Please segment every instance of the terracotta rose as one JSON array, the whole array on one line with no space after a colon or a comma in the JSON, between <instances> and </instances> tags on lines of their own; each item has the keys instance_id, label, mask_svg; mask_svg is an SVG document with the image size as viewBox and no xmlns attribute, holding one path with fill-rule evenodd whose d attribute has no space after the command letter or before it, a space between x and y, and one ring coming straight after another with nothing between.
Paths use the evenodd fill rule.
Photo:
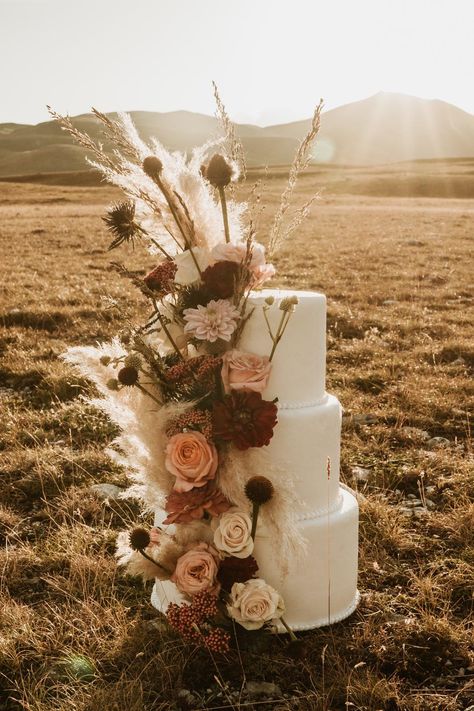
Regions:
<instances>
[{"instance_id":1,"label":"terracotta rose","mask_svg":"<svg viewBox=\"0 0 474 711\"><path fill-rule=\"evenodd\" d=\"M203 487L209 480L214 479L218 464L218 455L215 446L207 441L202 433L195 431L175 434L169 440L166 449L165 465L168 471L177 478L173 489L179 492L189 491L194 487Z\"/></svg>"}]
</instances>

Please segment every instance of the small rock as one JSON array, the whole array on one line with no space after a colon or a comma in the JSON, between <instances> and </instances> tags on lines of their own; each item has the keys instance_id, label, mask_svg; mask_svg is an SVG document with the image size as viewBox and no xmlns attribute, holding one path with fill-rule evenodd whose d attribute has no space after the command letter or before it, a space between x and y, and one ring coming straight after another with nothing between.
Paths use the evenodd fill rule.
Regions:
<instances>
[{"instance_id":1,"label":"small rock","mask_svg":"<svg viewBox=\"0 0 474 711\"><path fill-rule=\"evenodd\" d=\"M425 516L429 513L427 509L423 507L418 507L414 509L413 509L415 517L417 518L421 518Z\"/></svg>"},{"instance_id":2,"label":"small rock","mask_svg":"<svg viewBox=\"0 0 474 711\"><path fill-rule=\"evenodd\" d=\"M406 436L419 441L426 441L430 439L430 436L428 432L419 428L415 427L406 426L401 428L402 433Z\"/></svg>"},{"instance_id":3,"label":"small rock","mask_svg":"<svg viewBox=\"0 0 474 711\"><path fill-rule=\"evenodd\" d=\"M458 358L451 362L451 365L457 366L461 366L465 365L466 362L464 358L462 357L458 357Z\"/></svg>"},{"instance_id":4,"label":"small rock","mask_svg":"<svg viewBox=\"0 0 474 711\"><path fill-rule=\"evenodd\" d=\"M414 494L408 494L407 499L413 500L417 498L416 497Z\"/></svg>"},{"instance_id":5,"label":"small rock","mask_svg":"<svg viewBox=\"0 0 474 711\"><path fill-rule=\"evenodd\" d=\"M198 702L198 698L187 689L179 689L177 693L177 698L180 703L181 708L193 708Z\"/></svg>"},{"instance_id":6,"label":"small rock","mask_svg":"<svg viewBox=\"0 0 474 711\"><path fill-rule=\"evenodd\" d=\"M441 448L445 448L450 446L450 441L446 438L439 436L435 436L437 437L433 437L427 441L427 445L430 450Z\"/></svg>"},{"instance_id":7,"label":"small rock","mask_svg":"<svg viewBox=\"0 0 474 711\"><path fill-rule=\"evenodd\" d=\"M407 516L412 516L414 512L414 509L412 508L404 507L400 507L399 510L402 515Z\"/></svg>"},{"instance_id":8,"label":"small rock","mask_svg":"<svg viewBox=\"0 0 474 711\"><path fill-rule=\"evenodd\" d=\"M426 499L425 502L426 507L430 510L434 510L436 507L436 503L429 499Z\"/></svg>"},{"instance_id":9,"label":"small rock","mask_svg":"<svg viewBox=\"0 0 474 711\"><path fill-rule=\"evenodd\" d=\"M436 487L432 485L430 485L425 487L425 493L430 495L436 492Z\"/></svg>"},{"instance_id":10,"label":"small rock","mask_svg":"<svg viewBox=\"0 0 474 711\"><path fill-rule=\"evenodd\" d=\"M118 500L119 494L123 492L122 488L112 484L105 483L101 484L97 484L90 487L90 491L97 494L101 499Z\"/></svg>"},{"instance_id":11,"label":"small rock","mask_svg":"<svg viewBox=\"0 0 474 711\"><path fill-rule=\"evenodd\" d=\"M269 682L255 682L251 681L246 684L245 690L246 694L250 697L257 697L261 696L270 697L276 697L281 696L281 691L280 687L276 684Z\"/></svg>"},{"instance_id":12,"label":"small rock","mask_svg":"<svg viewBox=\"0 0 474 711\"><path fill-rule=\"evenodd\" d=\"M359 466L354 466L351 471L352 476L356 481L361 482L367 482L371 473L370 470Z\"/></svg>"},{"instance_id":13,"label":"small rock","mask_svg":"<svg viewBox=\"0 0 474 711\"><path fill-rule=\"evenodd\" d=\"M383 300L382 305L392 305L397 303L397 301L393 299L388 299L384 301Z\"/></svg>"}]
</instances>

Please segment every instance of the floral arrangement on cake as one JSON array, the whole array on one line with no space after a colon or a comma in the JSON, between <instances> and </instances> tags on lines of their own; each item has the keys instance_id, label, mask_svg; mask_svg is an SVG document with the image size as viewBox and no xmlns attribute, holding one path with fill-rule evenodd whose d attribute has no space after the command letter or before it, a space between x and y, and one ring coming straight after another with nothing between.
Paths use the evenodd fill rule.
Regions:
<instances>
[{"instance_id":1,"label":"floral arrangement on cake","mask_svg":"<svg viewBox=\"0 0 474 711\"><path fill-rule=\"evenodd\" d=\"M109 343L71 348L64 356L96 384L101 397L92 401L119 426L121 433L108 453L125 467L133 482L125 495L140 498L148 512L163 511L161 524L150 528L138 527L118 535L117 560L130 573L148 580L169 581L176 586L181 602L172 602L165 611L169 622L187 640L221 653L230 648L232 623L254 631L284 620L285 605L280 593L258 576L258 562L253 555L257 527L263 526L275 542L275 555L287 563L304 545L293 518L295 496L291 482L265 455L265 448L278 432L277 401L264 399L276 352L298 300L293 296L276 303L270 296L261 308L281 310L276 333L268 325L272 346L267 356L240 351L239 340L253 312L248 297L276 274L269 259L306 216L312 200L296 210L289 210L298 174L309 163L311 144L319 129L321 102L316 109L309 133L299 147L269 235L267 251L256 238L260 197L257 184L246 203L235 199L236 184L246 175L243 151L215 87L218 114L224 129L224 137L195 150L189 159L180 153L171 153L154 139L149 146L139 138L129 116L122 114L115 120L94 110L115 150L110 154L66 118L51 111L62 127L93 155L92 164L101 171L105 179L123 189L127 200L112 206L104 219L114 238L109 249L143 240L156 264L143 278L115 262L114 267L134 282L144 298L147 315L141 325L130 324Z\"/></svg>"}]
</instances>

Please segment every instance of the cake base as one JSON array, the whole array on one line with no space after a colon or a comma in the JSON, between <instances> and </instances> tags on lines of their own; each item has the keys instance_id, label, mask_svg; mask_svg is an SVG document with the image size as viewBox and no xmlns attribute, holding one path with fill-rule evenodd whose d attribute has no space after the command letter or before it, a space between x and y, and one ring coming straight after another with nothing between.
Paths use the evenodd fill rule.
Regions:
<instances>
[{"instance_id":1,"label":"cake base","mask_svg":"<svg viewBox=\"0 0 474 711\"><path fill-rule=\"evenodd\" d=\"M258 575L280 592L285 602L286 609L284 617L288 625L295 631L307 630L336 623L348 617L356 608L360 598L357 588L358 548L358 503L350 490L340 487L340 505L337 510L314 518L299 521L301 532L308 543L307 550L300 560L290 563L288 576L283 576L275 565L275 554L271 539L257 534L254 554L259 566ZM188 601L177 589L173 582L156 580L150 601L154 607L164 613L171 602L180 604ZM276 624L275 632L286 633L285 628L280 624Z\"/></svg>"}]
</instances>

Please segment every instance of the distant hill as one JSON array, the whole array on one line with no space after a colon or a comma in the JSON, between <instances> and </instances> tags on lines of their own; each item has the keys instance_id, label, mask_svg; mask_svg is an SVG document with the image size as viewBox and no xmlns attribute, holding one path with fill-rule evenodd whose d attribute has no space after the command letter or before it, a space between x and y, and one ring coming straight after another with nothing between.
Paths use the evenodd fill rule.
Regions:
<instances>
[{"instance_id":1,"label":"distant hill","mask_svg":"<svg viewBox=\"0 0 474 711\"><path fill-rule=\"evenodd\" d=\"M348 104L323 113L321 130L314 155L315 162L352 165L377 165L409 160L454 158L474 155L474 116L450 104L436 100L427 100L404 95L381 92L367 99ZM72 139L52 120L35 125L7 123L0 124L0 176L43 173L83 171L85 151L73 143ZM188 151L220 133L216 119L206 115L184 111L164 113L135 111L130 113L140 134L146 141L154 136L170 149ZM308 119L287 124L263 127L246 124L237 125L237 131L242 140L250 166L289 164L299 143L311 123ZM73 123L97 140L102 140L100 123L89 113L74 117Z\"/></svg>"}]
</instances>

